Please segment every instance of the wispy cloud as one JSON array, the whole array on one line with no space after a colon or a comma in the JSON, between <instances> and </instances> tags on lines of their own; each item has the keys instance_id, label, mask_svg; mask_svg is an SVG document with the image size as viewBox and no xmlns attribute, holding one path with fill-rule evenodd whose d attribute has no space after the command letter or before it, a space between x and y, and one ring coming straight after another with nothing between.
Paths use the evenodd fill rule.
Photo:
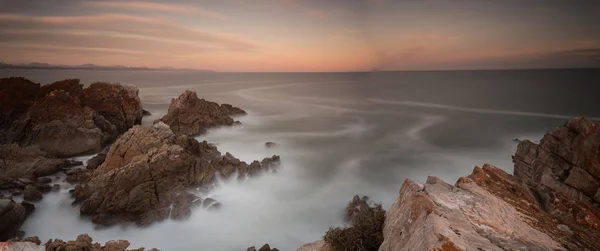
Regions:
<instances>
[{"instance_id":1,"label":"wispy cloud","mask_svg":"<svg viewBox=\"0 0 600 251\"><path fill-rule=\"evenodd\" d=\"M57 33L73 33L73 31L82 32L89 34L99 34L104 36L133 37L137 37L140 39L192 44L207 47L219 48L238 51L253 50L259 47L258 44L233 34L226 34L185 27L179 25L162 19L116 14L105 14L89 16L60 16L38 17L22 15L4 14L0 14L0 38L5 41L15 34L10 33L16 31L38 31L40 44L44 42L44 37L52 35L43 32L50 31Z\"/></svg>"},{"instance_id":2,"label":"wispy cloud","mask_svg":"<svg viewBox=\"0 0 600 251\"><path fill-rule=\"evenodd\" d=\"M216 12L210 11L200 7L196 6L189 5L171 4L173 3L166 4L153 2L137 1L86 1L81 4L93 7L122 10L126 10L162 12L181 13L188 14L192 14L199 15L215 19L224 20L231 20L231 18L222 14Z\"/></svg>"}]
</instances>

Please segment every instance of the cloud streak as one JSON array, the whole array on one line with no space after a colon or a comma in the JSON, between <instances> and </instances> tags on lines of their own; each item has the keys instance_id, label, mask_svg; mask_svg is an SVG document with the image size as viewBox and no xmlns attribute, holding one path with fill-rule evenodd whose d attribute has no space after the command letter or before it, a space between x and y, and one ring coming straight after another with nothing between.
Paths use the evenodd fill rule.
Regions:
<instances>
[{"instance_id":1,"label":"cloud streak","mask_svg":"<svg viewBox=\"0 0 600 251\"><path fill-rule=\"evenodd\" d=\"M160 19L117 14L104 14L88 16L48 17L38 17L22 15L12 15L0 14L0 40L5 41L11 40L17 43L11 36L27 33L33 34L37 32L39 41L43 43L45 37L53 37L45 31L54 31L58 34L71 33L75 31L90 34L99 34L105 37L136 37L140 39L159 41L164 41L181 44L192 44L219 49L242 51L247 51L259 48L258 44L232 34L225 34L184 27L168 21ZM108 41L107 46L114 44ZM70 42L77 42L76 39Z\"/></svg>"},{"instance_id":2,"label":"cloud streak","mask_svg":"<svg viewBox=\"0 0 600 251\"><path fill-rule=\"evenodd\" d=\"M153 2L137 1L86 1L81 3L90 7L96 7L109 9L124 10L162 12L166 12L186 14L192 14L204 16L210 18L221 20L231 20L231 18L222 14L210 11L200 7L188 5L172 4L165 4Z\"/></svg>"}]
</instances>

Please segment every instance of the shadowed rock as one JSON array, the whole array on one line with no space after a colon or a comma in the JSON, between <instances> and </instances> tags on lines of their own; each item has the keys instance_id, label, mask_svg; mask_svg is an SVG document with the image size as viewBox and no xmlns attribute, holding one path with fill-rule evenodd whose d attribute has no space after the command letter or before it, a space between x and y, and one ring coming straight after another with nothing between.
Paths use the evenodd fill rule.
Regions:
<instances>
[{"instance_id":1,"label":"shadowed rock","mask_svg":"<svg viewBox=\"0 0 600 251\"><path fill-rule=\"evenodd\" d=\"M0 108L0 143L18 142L23 145L37 145L48 154L57 157L70 157L99 151L107 144L116 139L118 135L132 126L141 122L142 114L141 104L137 95L138 91L135 86L124 86L116 84L94 83L84 90L78 79L69 79L42 86L22 78L6 78L0 80L1 95L9 94L9 98L2 98L2 108Z\"/></svg>"},{"instance_id":2,"label":"shadowed rock","mask_svg":"<svg viewBox=\"0 0 600 251\"><path fill-rule=\"evenodd\" d=\"M5 241L16 236L19 229L26 217L26 208L12 200L4 199L0 199L0 242Z\"/></svg>"},{"instance_id":3,"label":"shadowed rock","mask_svg":"<svg viewBox=\"0 0 600 251\"><path fill-rule=\"evenodd\" d=\"M169 107L168 113L159 120L170 126L173 132L177 134L182 134L190 136L198 135L203 133L209 128L221 126L230 126L234 124L234 119L230 116L239 115L246 115L245 111L239 108L226 104L219 105L217 103L198 98L195 92L187 90L176 99L173 99Z\"/></svg>"}]
</instances>

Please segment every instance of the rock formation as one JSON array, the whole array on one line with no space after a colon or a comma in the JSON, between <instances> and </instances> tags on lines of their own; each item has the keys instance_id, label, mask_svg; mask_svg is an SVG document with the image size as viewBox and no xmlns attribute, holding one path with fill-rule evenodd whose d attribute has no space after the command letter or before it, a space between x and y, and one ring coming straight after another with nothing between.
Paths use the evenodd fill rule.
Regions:
<instances>
[{"instance_id":1,"label":"rock formation","mask_svg":"<svg viewBox=\"0 0 600 251\"><path fill-rule=\"evenodd\" d=\"M124 86L116 84L95 83L84 89L77 79L69 79L41 86L23 78L6 78L0 80L0 92L2 97L0 112L0 143L16 142L25 145L37 145L48 154L57 157L68 157L100 151L106 144L116 139L118 135L132 126L141 122L142 110L137 88L133 86Z\"/></svg>"},{"instance_id":2,"label":"rock formation","mask_svg":"<svg viewBox=\"0 0 600 251\"><path fill-rule=\"evenodd\" d=\"M598 124L577 116L558 129L548 132L538 145L528 141L520 141L514 158L515 166L514 177L490 165L475 168L470 176L459 179L454 187L434 177L429 177L425 185L408 180L402 185L400 196L389 211L384 229L384 242L379 250L425 250L429 249L456 250L596 250L600 245L600 206L592 199L597 193L598 174L600 170L600 135Z\"/></svg>"},{"instance_id":3,"label":"rock formation","mask_svg":"<svg viewBox=\"0 0 600 251\"><path fill-rule=\"evenodd\" d=\"M12 200L6 199L0 199L0 242L5 241L16 236L18 231L20 227L24 221L27 215L27 209L21 204L17 203Z\"/></svg>"},{"instance_id":4,"label":"rock formation","mask_svg":"<svg viewBox=\"0 0 600 251\"><path fill-rule=\"evenodd\" d=\"M414 250L596 250L600 245L600 206L598 202L600 165L600 125L581 117L574 117L563 126L546 134L539 144L520 140L513 160L515 164L514 176L488 164L474 169L471 175L459 179L453 186L435 177L429 177L424 185L407 179L400 189L400 196L387 213L383 230L384 240L379 251ZM332 250L324 240L302 246L300 251L325 251ZM353 200L357 206L361 204L358 197Z\"/></svg>"},{"instance_id":5,"label":"rock formation","mask_svg":"<svg viewBox=\"0 0 600 251\"><path fill-rule=\"evenodd\" d=\"M146 248L132 249L127 249L131 244L125 240L115 240L109 241L102 245L99 243L93 243L93 239L86 234L83 234L78 236L75 240L65 242L65 241L59 239L49 240L43 245L37 236L27 238L23 240L17 238L9 241L6 245L7 250L50 251L69 250L76 251L144 251ZM149 251L159 251L156 249L152 249Z\"/></svg>"},{"instance_id":6,"label":"rock formation","mask_svg":"<svg viewBox=\"0 0 600 251\"><path fill-rule=\"evenodd\" d=\"M19 194L22 193L26 186L30 186L36 190L45 190L51 180L45 176L51 175L59 172L65 169L82 164L81 162L69 160L47 157L45 153L35 146L21 147L14 143L10 144L0 145L0 193L8 193L8 195L15 193Z\"/></svg>"},{"instance_id":7,"label":"rock formation","mask_svg":"<svg viewBox=\"0 0 600 251\"><path fill-rule=\"evenodd\" d=\"M228 177L237 172L240 177L251 176L259 172L273 170L278 165L279 157L266 158L261 162L256 161L249 165L235 158L229 154L221 155L216 148L205 142L199 142L184 135L176 135L165 123L159 122L150 127L135 126L119 138L111 147L104 162L91 173L91 177L84 184L76 186L75 193L76 201L81 203L81 213L90 215L95 223L107 225L129 221L143 225L169 218L182 219L190 215L192 208L202 204L202 199L193 193L191 188L212 184L218 175Z\"/></svg>"},{"instance_id":8,"label":"rock formation","mask_svg":"<svg viewBox=\"0 0 600 251\"><path fill-rule=\"evenodd\" d=\"M159 120L170 126L173 132L177 134L182 134L190 136L198 135L203 133L209 128L220 126L232 126L235 122L231 116L238 115L246 115L245 111L239 108L226 104L219 104L198 98L195 92L187 90L176 99L173 99L169 107L168 113Z\"/></svg>"}]
</instances>

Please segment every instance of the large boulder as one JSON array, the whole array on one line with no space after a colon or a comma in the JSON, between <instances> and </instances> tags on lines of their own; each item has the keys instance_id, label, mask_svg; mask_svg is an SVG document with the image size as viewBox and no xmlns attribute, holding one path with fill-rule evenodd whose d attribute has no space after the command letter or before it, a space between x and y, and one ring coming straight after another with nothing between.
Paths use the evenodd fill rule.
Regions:
<instances>
[{"instance_id":1,"label":"large boulder","mask_svg":"<svg viewBox=\"0 0 600 251\"><path fill-rule=\"evenodd\" d=\"M0 111L0 143L17 142L24 145L37 145L50 155L58 157L70 157L99 151L123 132L135 124L140 124L142 116L141 104L137 95L137 89L133 86L123 86L116 84L93 84L84 90L78 79L69 79L42 86L21 78L7 78L0 80L0 90L11 88L7 93L21 99L12 98L2 100L2 107Z\"/></svg>"},{"instance_id":2,"label":"large boulder","mask_svg":"<svg viewBox=\"0 0 600 251\"><path fill-rule=\"evenodd\" d=\"M177 134L182 134L190 136L198 135L203 133L210 128L220 126L229 126L233 125L235 121L231 116L238 115L246 115L245 111L239 108L226 104L219 105L217 103L198 98L196 92L187 90L177 98L172 100L167 114L155 122L161 121L170 126L173 132Z\"/></svg>"},{"instance_id":3,"label":"large boulder","mask_svg":"<svg viewBox=\"0 0 600 251\"><path fill-rule=\"evenodd\" d=\"M92 221L99 224L108 225L125 221L131 221L143 225L169 218L174 219L182 219L190 216L192 207L201 206L202 200L197 195L189 192L189 188L210 185L219 174L226 177L238 173L240 177L250 176L262 171L274 170L279 162L279 157L266 158L261 162L256 161L249 165L228 154L224 156L219 153L216 148L205 142L199 142L184 135L176 135L166 124L159 122L150 127L135 126L119 138L111 147L103 163L93 171L88 181L76 187L75 196L77 202L81 202L80 212L92 216Z\"/></svg>"},{"instance_id":4,"label":"large boulder","mask_svg":"<svg viewBox=\"0 0 600 251\"><path fill-rule=\"evenodd\" d=\"M16 236L17 232L24 221L26 217L27 212L25 207L17 203L12 200L6 199L0 199L0 242L3 242Z\"/></svg>"}]
</instances>

